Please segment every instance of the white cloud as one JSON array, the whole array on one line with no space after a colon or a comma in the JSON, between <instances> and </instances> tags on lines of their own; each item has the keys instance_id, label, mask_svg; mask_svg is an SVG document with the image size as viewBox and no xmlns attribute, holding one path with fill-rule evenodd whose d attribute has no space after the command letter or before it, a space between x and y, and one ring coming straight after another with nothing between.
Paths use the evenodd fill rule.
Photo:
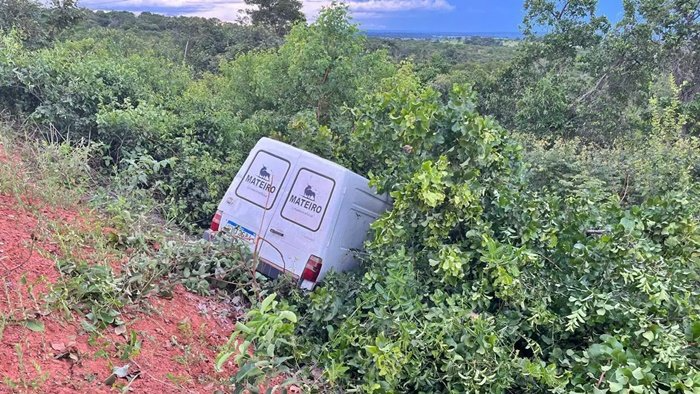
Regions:
<instances>
[{"instance_id":1,"label":"white cloud","mask_svg":"<svg viewBox=\"0 0 700 394\"><path fill-rule=\"evenodd\" d=\"M352 11L364 11L387 12L407 11L418 10L451 10L455 8L446 0L372 0L360 1L356 0L354 1L349 1L348 3Z\"/></svg>"},{"instance_id":2,"label":"white cloud","mask_svg":"<svg viewBox=\"0 0 700 394\"><path fill-rule=\"evenodd\" d=\"M247 8L246 4L234 3L223 3L221 4L214 4L200 11L185 13L182 15L189 16L195 16L207 18L217 18L221 20L232 22L237 20L241 16L241 12Z\"/></svg>"},{"instance_id":3,"label":"white cloud","mask_svg":"<svg viewBox=\"0 0 700 394\"><path fill-rule=\"evenodd\" d=\"M158 13L217 18L227 21L234 21L238 19L241 10L248 8L243 0L90 0L82 0L80 5L88 8L106 10L149 11ZM345 1L356 21L361 22L366 19L380 19L388 14L409 11L449 11L455 8L446 0L349 0ZM316 19L321 9L331 4L332 0L303 0L303 10L308 20L312 21Z\"/></svg>"}]
</instances>

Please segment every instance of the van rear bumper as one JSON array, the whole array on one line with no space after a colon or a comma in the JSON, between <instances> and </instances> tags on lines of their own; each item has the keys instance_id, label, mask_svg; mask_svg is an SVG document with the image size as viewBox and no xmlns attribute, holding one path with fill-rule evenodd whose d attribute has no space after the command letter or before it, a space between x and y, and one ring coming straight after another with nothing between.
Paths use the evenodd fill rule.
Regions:
<instances>
[{"instance_id":1,"label":"van rear bumper","mask_svg":"<svg viewBox=\"0 0 700 394\"><path fill-rule=\"evenodd\" d=\"M286 271L280 267L264 258L260 257L258 263L256 270L262 274L272 279L277 279L280 275L284 274L292 276L294 279L299 280L299 276L294 274L290 271Z\"/></svg>"},{"instance_id":2,"label":"van rear bumper","mask_svg":"<svg viewBox=\"0 0 700 394\"><path fill-rule=\"evenodd\" d=\"M262 274L272 279L277 279L284 271L280 269L273 264L269 262L264 259L260 258L257 266L256 270Z\"/></svg>"}]
</instances>

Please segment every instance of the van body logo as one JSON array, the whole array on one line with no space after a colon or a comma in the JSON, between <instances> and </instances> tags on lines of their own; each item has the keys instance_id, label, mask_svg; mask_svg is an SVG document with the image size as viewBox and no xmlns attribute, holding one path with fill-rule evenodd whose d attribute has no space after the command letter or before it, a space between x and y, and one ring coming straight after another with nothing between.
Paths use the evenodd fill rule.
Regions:
<instances>
[{"instance_id":1,"label":"van body logo","mask_svg":"<svg viewBox=\"0 0 700 394\"><path fill-rule=\"evenodd\" d=\"M292 194L290 194L289 201L293 204L298 206L308 211L316 213L321 213L323 210L323 206L316 203L315 202L316 195L317 191L313 189L310 185L307 185L303 192L303 196Z\"/></svg>"},{"instance_id":2,"label":"van body logo","mask_svg":"<svg viewBox=\"0 0 700 394\"><path fill-rule=\"evenodd\" d=\"M247 173L245 178L245 182L255 186L260 189L270 194L274 194L278 188L270 182L272 175L264 164L259 171L258 177Z\"/></svg>"},{"instance_id":3,"label":"van body logo","mask_svg":"<svg viewBox=\"0 0 700 394\"><path fill-rule=\"evenodd\" d=\"M307 185L307 186L304 191L304 197L312 201L315 201L316 194L315 192L310 185Z\"/></svg>"},{"instance_id":4,"label":"van body logo","mask_svg":"<svg viewBox=\"0 0 700 394\"><path fill-rule=\"evenodd\" d=\"M259 172L259 177L263 179L269 180L271 175L267 170L267 167L263 165Z\"/></svg>"}]
</instances>

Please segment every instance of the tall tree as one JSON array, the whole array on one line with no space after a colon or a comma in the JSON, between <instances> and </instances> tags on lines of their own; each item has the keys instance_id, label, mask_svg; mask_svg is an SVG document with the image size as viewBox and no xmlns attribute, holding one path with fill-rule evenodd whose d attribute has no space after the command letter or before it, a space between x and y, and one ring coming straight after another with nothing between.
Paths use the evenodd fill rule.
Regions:
<instances>
[{"instance_id":1,"label":"tall tree","mask_svg":"<svg viewBox=\"0 0 700 394\"><path fill-rule=\"evenodd\" d=\"M525 0L524 39L519 48L519 56L489 85L480 89L485 92L484 109L495 116L508 128L535 133L545 138L578 136L601 143L608 143L620 136L643 127L639 122L649 116L647 107L653 86L671 73L681 88L681 102L692 110L699 94L700 66L700 0L625 0L623 18L613 25L597 11L599 0ZM695 120L700 114L691 116Z\"/></svg>"},{"instance_id":2,"label":"tall tree","mask_svg":"<svg viewBox=\"0 0 700 394\"><path fill-rule=\"evenodd\" d=\"M84 18L84 11L79 8L78 9L77 0L51 0L51 7L48 13L48 23L51 29L51 33L55 35L64 30L74 25L79 21Z\"/></svg>"},{"instance_id":3,"label":"tall tree","mask_svg":"<svg viewBox=\"0 0 700 394\"><path fill-rule=\"evenodd\" d=\"M7 32L13 29L18 30L25 40L37 41L43 34L43 29L41 25L41 6L39 2L32 0L0 0L0 32Z\"/></svg>"},{"instance_id":4,"label":"tall tree","mask_svg":"<svg viewBox=\"0 0 700 394\"><path fill-rule=\"evenodd\" d=\"M245 0L245 4L256 7L248 10L246 12L254 25L265 25L269 26L280 35L285 35L291 28L294 23L306 20L304 15L301 11L302 4L300 0Z\"/></svg>"}]
</instances>

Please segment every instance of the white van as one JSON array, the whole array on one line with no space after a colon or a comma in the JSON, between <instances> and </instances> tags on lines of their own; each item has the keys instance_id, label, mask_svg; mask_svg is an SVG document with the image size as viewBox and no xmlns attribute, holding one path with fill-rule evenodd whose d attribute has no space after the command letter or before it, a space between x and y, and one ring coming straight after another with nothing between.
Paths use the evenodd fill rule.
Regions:
<instances>
[{"instance_id":1,"label":"white van","mask_svg":"<svg viewBox=\"0 0 700 394\"><path fill-rule=\"evenodd\" d=\"M259 261L257 270L268 277L275 278L284 272L293 276L302 288L311 289L331 270L344 271L357 267L356 251L362 248L371 223L391 206L388 195L378 195L369 187L367 179L333 162L289 145L267 138L262 138L253 149L232 182L220 204L205 238L210 239L219 231L229 233L248 242L253 250L257 248Z\"/></svg>"}]
</instances>

